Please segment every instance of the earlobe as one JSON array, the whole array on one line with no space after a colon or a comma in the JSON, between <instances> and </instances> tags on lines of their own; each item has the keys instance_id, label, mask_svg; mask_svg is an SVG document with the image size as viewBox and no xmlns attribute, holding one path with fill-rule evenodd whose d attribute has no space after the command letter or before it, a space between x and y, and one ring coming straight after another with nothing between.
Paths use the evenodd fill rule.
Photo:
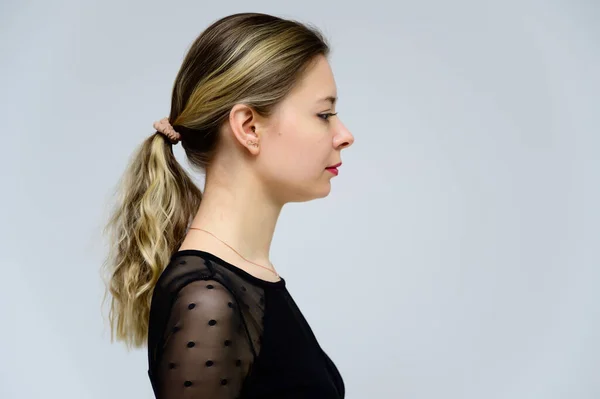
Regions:
<instances>
[{"instance_id":1,"label":"earlobe","mask_svg":"<svg viewBox=\"0 0 600 399\"><path fill-rule=\"evenodd\" d=\"M252 146L250 147L255 147L257 150L259 146L258 141L259 140L247 140L247 145ZM251 129L255 134L255 126L252 126Z\"/></svg>"}]
</instances>

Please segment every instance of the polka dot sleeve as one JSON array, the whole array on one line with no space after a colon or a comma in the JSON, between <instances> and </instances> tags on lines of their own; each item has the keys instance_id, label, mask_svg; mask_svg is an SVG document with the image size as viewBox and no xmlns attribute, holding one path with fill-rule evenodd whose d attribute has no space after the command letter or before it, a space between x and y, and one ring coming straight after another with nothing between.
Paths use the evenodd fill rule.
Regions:
<instances>
[{"instance_id":1,"label":"polka dot sleeve","mask_svg":"<svg viewBox=\"0 0 600 399\"><path fill-rule=\"evenodd\" d=\"M253 359L250 344L234 297L226 287L214 280L202 280L189 283L182 288L173 304L164 335L164 345L157 369L158 392L157 399L209 398L214 399L233 399L240 395L242 386Z\"/></svg>"}]
</instances>

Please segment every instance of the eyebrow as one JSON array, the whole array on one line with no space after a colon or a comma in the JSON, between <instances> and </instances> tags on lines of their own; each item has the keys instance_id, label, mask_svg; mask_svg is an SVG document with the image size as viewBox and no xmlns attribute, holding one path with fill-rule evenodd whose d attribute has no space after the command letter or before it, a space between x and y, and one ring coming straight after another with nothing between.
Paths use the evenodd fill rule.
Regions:
<instances>
[{"instance_id":1,"label":"eyebrow","mask_svg":"<svg viewBox=\"0 0 600 399\"><path fill-rule=\"evenodd\" d=\"M323 98L317 101L319 102L326 101L330 101L332 106L335 105L336 101L337 101L337 97L333 96L328 96L324 98Z\"/></svg>"}]
</instances>

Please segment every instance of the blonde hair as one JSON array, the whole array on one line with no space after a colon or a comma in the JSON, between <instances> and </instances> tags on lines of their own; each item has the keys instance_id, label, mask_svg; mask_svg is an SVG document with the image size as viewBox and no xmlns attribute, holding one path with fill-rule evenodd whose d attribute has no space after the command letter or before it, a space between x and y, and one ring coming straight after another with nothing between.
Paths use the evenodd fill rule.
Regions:
<instances>
[{"instance_id":1,"label":"blonde hair","mask_svg":"<svg viewBox=\"0 0 600 399\"><path fill-rule=\"evenodd\" d=\"M243 103L251 107L261 116L270 117L274 108L289 93L318 55L329 56L329 47L321 33L315 28L296 21L259 13L238 13L223 18L213 23L194 41L185 57L174 83L169 120L174 128L181 134L181 143L192 168L204 173L214 158L219 141L219 127L226 121L233 104ZM109 253L102 267L109 274L105 279L106 288L103 303L109 292L112 297L109 315L111 340L124 341L127 347L140 347L147 342L149 312L154 286L172 255L182 243L190 223L202 201L202 193L174 157L172 146L164 136L156 132L141 143L135 152L117 186L117 200L103 233L109 235Z\"/></svg>"}]
</instances>

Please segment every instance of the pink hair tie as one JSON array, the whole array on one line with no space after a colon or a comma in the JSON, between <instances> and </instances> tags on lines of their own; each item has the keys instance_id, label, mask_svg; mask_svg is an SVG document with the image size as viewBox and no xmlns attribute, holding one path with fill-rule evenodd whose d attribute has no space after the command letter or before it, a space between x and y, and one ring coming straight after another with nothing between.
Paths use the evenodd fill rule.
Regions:
<instances>
[{"instance_id":1,"label":"pink hair tie","mask_svg":"<svg viewBox=\"0 0 600 399\"><path fill-rule=\"evenodd\" d=\"M154 122L153 127L160 133L164 135L169 138L172 144L177 144L181 139L181 134L174 130L167 117L165 117L158 121Z\"/></svg>"}]
</instances>

